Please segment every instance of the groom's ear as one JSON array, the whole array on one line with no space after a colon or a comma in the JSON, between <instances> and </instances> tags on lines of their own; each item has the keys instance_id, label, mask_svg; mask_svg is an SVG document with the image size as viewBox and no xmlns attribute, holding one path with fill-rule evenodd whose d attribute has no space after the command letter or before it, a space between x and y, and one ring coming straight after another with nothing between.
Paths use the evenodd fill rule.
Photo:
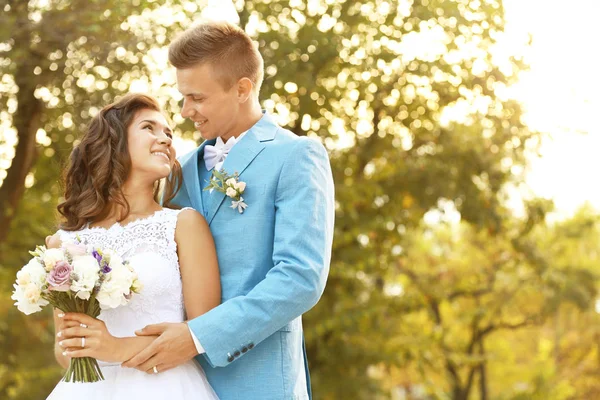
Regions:
<instances>
[{"instance_id":1,"label":"groom's ear","mask_svg":"<svg viewBox=\"0 0 600 400\"><path fill-rule=\"evenodd\" d=\"M254 86L252 82L249 78L243 77L238 81L237 86L237 94L239 102L242 103L246 102L250 97L252 94L253 90L253 86Z\"/></svg>"}]
</instances>

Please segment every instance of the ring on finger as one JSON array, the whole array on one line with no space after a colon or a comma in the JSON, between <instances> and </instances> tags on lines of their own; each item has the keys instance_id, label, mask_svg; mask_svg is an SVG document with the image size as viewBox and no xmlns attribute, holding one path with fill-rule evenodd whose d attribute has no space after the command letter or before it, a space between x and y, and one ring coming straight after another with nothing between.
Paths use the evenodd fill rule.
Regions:
<instances>
[{"instance_id":1,"label":"ring on finger","mask_svg":"<svg viewBox=\"0 0 600 400\"><path fill-rule=\"evenodd\" d=\"M81 347L84 348L85 346L85 337L82 337L81 340Z\"/></svg>"},{"instance_id":2,"label":"ring on finger","mask_svg":"<svg viewBox=\"0 0 600 400\"><path fill-rule=\"evenodd\" d=\"M158 374L158 370L156 366L155 365L152 369L155 374Z\"/></svg>"},{"instance_id":3,"label":"ring on finger","mask_svg":"<svg viewBox=\"0 0 600 400\"><path fill-rule=\"evenodd\" d=\"M89 327L85 324L81 323L80 323L80 327L85 328Z\"/></svg>"}]
</instances>

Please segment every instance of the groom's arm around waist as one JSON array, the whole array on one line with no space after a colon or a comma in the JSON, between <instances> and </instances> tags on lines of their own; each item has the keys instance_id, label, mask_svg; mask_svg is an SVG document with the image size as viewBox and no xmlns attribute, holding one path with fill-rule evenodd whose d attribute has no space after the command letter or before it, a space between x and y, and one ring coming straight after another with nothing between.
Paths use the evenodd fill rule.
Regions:
<instances>
[{"instance_id":1,"label":"groom's arm around waist","mask_svg":"<svg viewBox=\"0 0 600 400\"><path fill-rule=\"evenodd\" d=\"M326 151L322 145L307 138L300 138L291 144L292 148L282 166L276 192L273 255L273 266L262 280L246 295L235 297L187 323L205 351L205 356L212 366L225 366L243 356L259 343L314 306L322 295L329 270L333 232L334 210L334 190L331 169Z\"/></svg>"}]
</instances>

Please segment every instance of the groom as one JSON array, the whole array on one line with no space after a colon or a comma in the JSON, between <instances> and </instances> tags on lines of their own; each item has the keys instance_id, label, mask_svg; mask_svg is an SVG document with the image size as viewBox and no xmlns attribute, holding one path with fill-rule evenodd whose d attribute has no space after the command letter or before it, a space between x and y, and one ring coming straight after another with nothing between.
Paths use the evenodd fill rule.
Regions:
<instances>
[{"instance_id":1,"label":"groom","mask_svg":"<svg viewBox=\"0 0 600 400\"><path fill-rule=\"evenodd\" d=\"M188 30L169 46L169 60L176 67L178 88L184 97L182 116L192 120L205 141L199 148L181 159L185 183L174 201L181 206L192 206L206 217L215 241L221 274L222 304L203 315L182 324L160 324L146 327L139 335L160 335L153 344L124 365L150 372L155 365L162 365L161 372L181 364L195 356L221 400L239 399L255 400L311 399L311 393L301 315L313 307L322 295L328 274L332 244L334 213L334 189L328 156L322 144L305 137L299 137L277 125L273 117L261 110L258 96L263 77L263 60L250 39L239 27L224 23L207 23ZM215 170L237 175L247 185L242 196L247 209L235 208L230 197L216 190L203 191Z\"/></svg>"}]
</instances>

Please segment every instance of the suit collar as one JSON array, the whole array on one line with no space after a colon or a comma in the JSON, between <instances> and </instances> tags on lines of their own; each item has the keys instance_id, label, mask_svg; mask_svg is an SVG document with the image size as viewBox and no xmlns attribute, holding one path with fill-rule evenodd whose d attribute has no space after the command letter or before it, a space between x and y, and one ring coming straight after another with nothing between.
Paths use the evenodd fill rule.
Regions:
<instances>
[{"instance_id":1,"label":"suit collar","mask_svg":"<svg viewBox=\"0 0 600 400\"><path fill-rule=\"evenodd\" d=\"M278 127L277 123L272 115L263 110L263 115L259 121L248 131L253 133L256 139L262 142L267 141L273 140L276 134Z\"/></svg>"},{"instance_id":2,"label":"suit collar","mask_svg":"<svg viewBox=\"0 0 600 400\"><path fill-rule=\"evenodd\" d=\"M257 137L253 126L248 132L231 150L224 162L222 168L227 174L232 175L236 173L239 175L241 180L243 180L243 173L250 164L263 149L266 146ZM226 197L223 193L215 191L211 194L214 198L211 205L211 209L208 211L207 220L210 225L216 213L219 209ZM247 182L249 190L253 183Z\"/></svg>"},{"instance_id":3,"label":"suit collar","mask_svg":"<svg viewBox=\"0 0 600 400\"><path fill-rule=\"evenodd\" d=\"M204 147L208 144L214 144L214 140L204 142L196 149L189 154L182 157L182 163L183 184L186 186L192 206L202 214L204 215L204 207L201 194L202 189L200 184L198 167L200 167L200 162L202 159L204 151Z\"/></svg>"}]
</instances>

